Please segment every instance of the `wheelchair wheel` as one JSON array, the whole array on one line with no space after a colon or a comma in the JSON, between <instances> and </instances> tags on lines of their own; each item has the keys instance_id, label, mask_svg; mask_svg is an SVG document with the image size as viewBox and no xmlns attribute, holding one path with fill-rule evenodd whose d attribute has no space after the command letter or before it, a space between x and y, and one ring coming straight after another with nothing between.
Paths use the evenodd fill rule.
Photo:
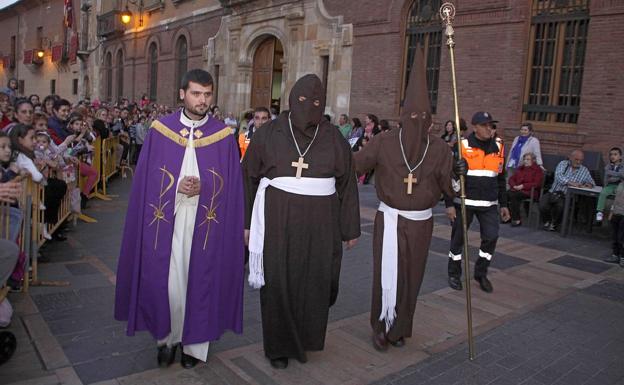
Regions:
<instances>
[{"instance_id":1,"label":"wheelchair wheel","mask_svg":"<svg viewBox=\"0 0 624 385\"><path fill-rule=\"evenodd\" d=\"M6 331L2 331L0 334L0 366L6 362L11 358L14 353L16 349L17 345L16 339L13 333Z\"/></svg>"}]
</instances>

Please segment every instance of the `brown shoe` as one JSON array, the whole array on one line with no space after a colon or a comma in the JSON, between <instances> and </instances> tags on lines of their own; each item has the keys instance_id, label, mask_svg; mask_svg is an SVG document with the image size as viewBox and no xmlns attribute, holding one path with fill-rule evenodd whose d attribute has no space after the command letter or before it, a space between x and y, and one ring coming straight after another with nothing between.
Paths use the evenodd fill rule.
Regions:
<instances>
[{"instance_id":1,"label":"brown shoe","mask_svg":"<svg viewBox=\"0 0 624 385\"><path fill-rule=\"evenodd\" d=\"M385 333L381 332L383 333L373 334L372 339L373 344L374 348L378 351L387 351L388 347L388 341L386 338Z\"/></svg>"}]
</instances>

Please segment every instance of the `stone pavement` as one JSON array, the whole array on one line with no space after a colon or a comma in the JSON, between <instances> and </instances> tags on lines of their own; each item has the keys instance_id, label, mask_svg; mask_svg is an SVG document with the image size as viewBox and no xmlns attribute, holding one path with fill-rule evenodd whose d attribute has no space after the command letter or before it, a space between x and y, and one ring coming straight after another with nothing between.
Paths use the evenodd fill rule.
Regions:
<instances>
[{"instance_id":1,"label":"stone pavement","mask_svg":"<svg viewBox=\"0 0 624 385\"><path fill-rule=\"evenodd\" d=\"M474 361L467 360L464 292L454 292L446 286L446 266L450 228L441 207L436 208L434 236L411 338L405 348L379 353L370 344L369 310L372 264L371 245L372 222L377 202L371 186L361 187L361 208L364 233L357 246L344 256L339 299L331 311L325 351L310 354L308 363L304 365L292 361L287 371L274 371L263 355L258 293L247 287L245 295L244 335L227 334L211 346L208 364L199 364L194 370L183 370L177 364L165 370L156 368L154 342L148 334L126 337L123 324L112 319L116 263L129 183L124 180L115 180L112 193L121 197L109 202L92 202L87 212L99 220L97 224L81 224L68 234L68 243L51 243L44 251L54 262L40 266L41 279L70 281L70 287L32 287L28 294L12 294L10 298L17 311L10 328L18 337L18 351L11 361L0 367L0 384L24 385L77 384L119 385L124 384L416 384L624 384L624 334L619 326L624 318L624 269L599 261L608 252L610 244L605 231L598 229L593 236L577 232L571 239L525 227L513 228L502 226L498 250L492 265L491 277L495 290L493 294L485 294L473 283L473 316L477 355ZM477 245L478 232L473 228L469 236L471 245Z\"/></svg>"}]
</instances>

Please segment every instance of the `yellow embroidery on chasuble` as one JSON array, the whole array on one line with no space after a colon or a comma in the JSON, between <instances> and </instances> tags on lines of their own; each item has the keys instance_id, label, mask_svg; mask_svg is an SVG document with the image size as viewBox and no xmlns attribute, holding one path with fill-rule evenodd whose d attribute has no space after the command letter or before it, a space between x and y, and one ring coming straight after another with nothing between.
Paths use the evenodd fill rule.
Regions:
<instances>
[{"instance_id":1,"label":"yellow embroidery on chasuble","mask_svg":"<svg viewBox=\"0 0 624 385\"><path fill-rule=\"evenodd\" d=\"M187 137L189 134L190 133L187 128L185 128L179 131L179 132L182 137Z\"/></svg>"},{"instance_id":2,"label":"yellow embroidery on chasuble","mask_svg":"<svg viewBox=\"0 0 624 385\"><path fill-rule=\"evenodd\" d=\"M197 139L193 141L194 148L204 147L222 140L232 134L230 127L226 127L221 130L213 134L203 137L204 133L200 130L195 130L194 135ZM164 136L181 146L186 147L188 143L188 139L184 137L188 135L191 132L187 132L184 136L180 135L186 130L189 131L185 128L178 133L158 121L154 121L151 126L154 129Z\"/></svg>"},{"instance_id":3,"label":"yellow embroidery on chasuble","mask_svg":"<svg viewBox=\"0 0 624 385\"><path fill-rule=\"evenodd\" d=\"M217 197L219 196L223 189L224 183L223 177L212 168L208 170L212 175L213 183L213 189L210 201L210 206L201 205L205 210L203 221L199 225L198 227L207 226L203 248L204 251L207 246L208 236L209 238L211 222L213 221L217 224L219 223L217 219L216 209L219 207L219 203L216 202Z\"/></svg>"},{"instance_id":4,"label":"yellow embroidery on chasuble","mask_svg":"<svg viewBox=\"0 0 624 385\"><path fill-rule=\"evenodd\" d=\"M163 202L163 198L166 193L172 188L175 182L175 177L167 170L165 165L159 169L162 171L162 175L159 194L159 200L157 205L152 203L147 203L153 210L153 219L148 225L150 228L156 222L156 231L154 243L154 250L158 249L157 248L157 244L159 235L159 230L160 222L164 221L168 223L172 223L166 218L165 209L170 202L170 200ZM165 176L169 179L166 187L165 185Z\"/></svg>"}]
</instances>

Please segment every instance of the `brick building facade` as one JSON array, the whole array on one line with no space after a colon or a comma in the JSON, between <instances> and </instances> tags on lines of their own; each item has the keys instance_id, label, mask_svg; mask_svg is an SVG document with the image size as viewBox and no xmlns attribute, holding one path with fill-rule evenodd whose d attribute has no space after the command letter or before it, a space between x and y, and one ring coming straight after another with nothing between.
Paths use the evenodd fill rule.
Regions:
<instances>
[{"instance_id":1,"label":"brick building facade","mask_svg":"<svg viewBox=\"0 0 624 385\"><path fill-rule=\"evenodd\" d=\"M0 44L0 85L5 86L11 77L19 79L20 93L24 95L36 94L45 96L54 92L74 101L79 98L79 89L83 80L80 75L80 64L77 57L78 45L78 30L80 23L80 12L74 12L71 28L65 27L63 0L51 0L44 3L37 0L22 0L0 10L0 30L3 34ZM35 54L39 49L45 54L40 60Z\"/></svg>"},{"instance_id":2,"label":"brick building facade","mask_svg":"<svg viewBox=\"0 0 624 385\"><path fill-rule=\"evenodd\" d=\"M407 67L417 40L427 49L429 84L438 128L451 117L453 109L449 57L438 15L440 0L222 0L143 0L143 8L130 4L134 19L127 27L117 20L127 2L118 0L73 0L81 5L89 3L87 47L97 47L84 63L84 92L103 99L115 99L122 95L136 99L145 93L162 103L176 103L176 87L183 68L202 67L212 72L217 82L217 102L223 111L239 112L260 100L285 109L289 90L295 80L305 73L317 73L327 84L327 112L336 117L341 113L361 117L368 112L392 121L398 118ZM624 51L617 49L624 34L624 2L616 0L455 0L456 62L460 111L466 119L476 110L489 110L499 121L503 136L510 142L522 121L531 120L545 152L562 154L575 147L604 152L612 145L622 145L624 109L621 101L624 97ZM0 13L0 27L4 30L16 18L3 9ZM61 0L50 1L56 13ZM6 40L0 50L6 52ZM6 80L4 69L0 81Z\"/></svg>"}]
</instances>

